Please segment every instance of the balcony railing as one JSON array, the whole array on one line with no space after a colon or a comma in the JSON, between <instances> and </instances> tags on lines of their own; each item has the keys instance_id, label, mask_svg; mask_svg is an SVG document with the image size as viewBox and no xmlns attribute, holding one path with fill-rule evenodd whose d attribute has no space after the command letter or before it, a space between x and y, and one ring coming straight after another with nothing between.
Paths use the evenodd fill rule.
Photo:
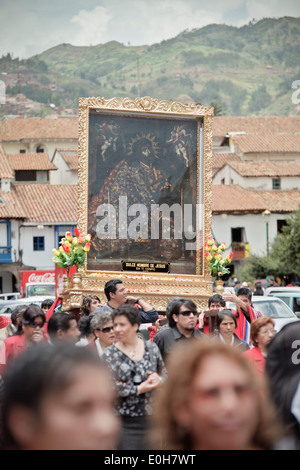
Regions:
<instances>
[{"instance_id":1,"label":"balcony railing","mask_svg":"<svg viewBox=\"0 0 300 470\"><path fill-rule=\"evenodd\" d=\"M246 248L246 244L241 242L241 243L236 242L232 242L232 251L233 255L232 260L244 259L245 257Z\"/></svg>"}]
</instances>

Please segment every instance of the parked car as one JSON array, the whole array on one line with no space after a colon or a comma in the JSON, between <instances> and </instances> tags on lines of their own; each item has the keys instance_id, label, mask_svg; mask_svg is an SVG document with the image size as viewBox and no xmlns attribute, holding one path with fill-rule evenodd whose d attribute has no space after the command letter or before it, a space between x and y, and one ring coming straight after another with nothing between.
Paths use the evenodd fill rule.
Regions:
<instances>
[{"instance_id":1,"label":"parked car","mask_svg":"<svg viewBox=\"0 0 300 470\"><path fill-rule=\"evenodd\" d=\"M35 297L31 297L20 299L14 300L0 301L0 315L2 315L6 313L11 313L17 305L24 305L35 304L41 306L42 302L46 299L50 299L55 300L55 297L47 296L44 297L40 296L33 296Z\"/></svg>"},{"instance_id":2,"label":"parked car","mask_svg":"<svg viewBox=\"0 0 300 470\"><path fill-rule=\"evenodd\" d=\"M280 287L282 286L277 286L275 287L270 287L266 288L266 295L272 295L275 293L288 293L295 292L300 294L300 287L295 286L285 287L287 286Z\"/></svg>"},{"instance_id":3,"label":"parked car","mask_svg":"<svg viewBox=\"0 0 300 470\"><path fill-rule=\"evenodd\" d=\"M11 292L13 293L8 293L0 294L0 302L3 301L10 300L14 300L20 298L21 294L18 292Z\"/></svg>"},{"instance_id":4,"label":"parked car","mask_svg":"<svg viewBox=\"0 0 300 470\"><path fill-rule=\"evenodd\" d=\"M271 287L266 289L266 295L271 296L273 296L279 298L285 302L297 316L299 319L300 317L300 287L295 286L283 287L277 286L279 287Z\"/></svg>"},{"instance_id":5,"label":"parked car","mask_svg":"<svg viewBox=\"0 0 300 470\"><path fill-rule=\"evenodd\" d=\"M300 321L293 311L291 310L287 304L280 299L276 297L270 296L253 296L252 299L253 306L256 310L260 311L263 316L268 316L272 318L275 323L275 328L277 332L286 324L291 322ZM235 309L236 307L234 303L228 301L227 307Z\"/></svg>"},{"instance_id":6,"label":"parked car","mask_svg":"<svg viewBox=\"0 0 300 470\"><path fill-rule=\"evenodd\" d=\"M269 296L278 298L285 302L288 307L295 313L298 318L300 318L300 289L299 291L295 291L285 292L287 291L281 292L273 292L269 294Z\"/></svg>"}]
</instances>

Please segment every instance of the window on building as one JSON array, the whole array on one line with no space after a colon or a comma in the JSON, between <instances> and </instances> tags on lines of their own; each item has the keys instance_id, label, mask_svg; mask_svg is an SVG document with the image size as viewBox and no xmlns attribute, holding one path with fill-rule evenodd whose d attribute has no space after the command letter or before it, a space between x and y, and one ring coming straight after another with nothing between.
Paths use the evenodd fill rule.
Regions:
<instances>
[{"instance_id":1,"label":"window on building","mask_svg":"<svg viewBox=\"0 0 300 470\"><path fill-rule=\"evenodd\" d=\"M242 227L239 227L235 228L231 228L231 236L232 242L240 243L244 243L245 242L245 238L244 233L245 235L245 229Z\"/></svg>"},{"instance_id":2,"label":"window on building","mask_svg":"<svg viewBox=\"0 0 300 470\"><path fill-rule=\"evenodd\" d=\"M287 224L286 220L277 220L277 233L282 233L282 229L284 225L285 227Z\"/></svg>"},{"instance_id":3,"label":"window on building","mask_svg":"<svg viewBox=\"0 0 300 470\"><path fill-rule=\"evenodd\" d=\"M65 233L69 231L72 233L70 234L74 234L74 228L77 226L69 225L59 225L55 227L56 238L57 242L56 248L57 248L61 245L60 244L61 239L65 237Z\"/></svg>"},{"instance_id":4,"label":"window on building","mask_svg":"<svg viewBox=\"0 0 300 470\"><path fill-rule=\"evenodd\" d=\"M20 149L19 153L21 154L25 154L26 153L26 149Z\"/></svg>"},{"instance_id":5,"label":"window on building","mask_svg":"<svg viewBox=\"0 0 300 470\"><path fill-rule=\"evenodd\" d=\"M281 188L281 179L279 178L273 178L272 181L272 189L275 190L280 190Z\"/></svg>"},{"instance_id":6,"label":"window on building","mask_svg":"<svg viewBox=\"0 0 300 470\"><path fill-rule=\"evenodd\" d=\"M19 171L15 171L15 180L18 181L36 181L36 171L32 170L21 170Z\"/></svg>"},{"instance_id":7,"label":"window on building","mask_svg":"<svg viewBox=\"0 0 300 470\"><path fill-rule=\"evenodd\" d=\"M44 148L42 146L38 146L36 150L36 153L44 153Z\"/></svg>"},{"instance_id":8,"label":"window on building","mask_svg":"<svg viewBox=\"0 0 300 470\"><path fill-rule=\"evenodd\" d=\"M36 174L36 181L39 182L48 182L48 171L44 171L46 170L42 171L37 171Z\"/></svg>"},{"instance_id":9,"label":"window on building","mask_svg":"<svg viewBox=\"0 0 300 470\"><path fill-rule=\"evenodd\" d=\"M43 236L36 236L34 237L33 238L33 251L44 251L45 247L45 237Z\"/></svg>"}]
</instances>

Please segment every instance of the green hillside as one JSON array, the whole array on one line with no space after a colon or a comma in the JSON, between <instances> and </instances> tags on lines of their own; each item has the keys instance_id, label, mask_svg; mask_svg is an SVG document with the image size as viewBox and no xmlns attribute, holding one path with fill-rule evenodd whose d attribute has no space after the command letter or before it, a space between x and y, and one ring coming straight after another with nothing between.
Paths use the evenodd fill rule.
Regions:
<instances>
[{"instance_id":1,"label":"green hillside","mask_svg":"<svg viewBox=\"0 0 300 470\"><path fill-rule=\"evenodd\" d=\"M184 102L192 101L206 105L216 104L216 110L226 115L276 115L299 114L300 110L292 101L292 82L300 78L300 18L285 17L278 19L265 19L239 28L230 26L213 24L202 28L183 32L174 38L153 45L136 47L126 46L115 41L90 47L76 47L69 44L61 44L25 61L14 60L7 56L0 59L0 69L9 72L13 69L16 74L21 67L23 77L27 75L34 81L40 83L39 88L21 81L8 87L7 93L15 94L19 91L32 99L46 103L52 102L57 106L77 109L79 96L103 96L107 98L115 96L151 96L159 99L178 100ZM49 85L55 85L50 91Z\"/></svg>"}]
</instances>

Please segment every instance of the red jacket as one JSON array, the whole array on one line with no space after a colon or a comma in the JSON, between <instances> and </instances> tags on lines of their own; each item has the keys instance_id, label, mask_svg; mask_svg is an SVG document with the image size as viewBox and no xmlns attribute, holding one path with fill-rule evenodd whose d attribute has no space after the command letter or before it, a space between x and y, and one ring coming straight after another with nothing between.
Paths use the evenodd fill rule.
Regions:
<instances>
[{"instance_id":1,"label":"red jacket","mask_svg":"<svg viewBox=\"0 0 300 470\"><path fill-rule=\"evenodd\" d=\"M254 366L257 371L259 376L262 377L264 373L266 359L265 358L262 354L260 348L257 346L253 348L248 350L243 353L247 359L248 360L253 363Z\"/></svg>"},{"instance_id":2,"label":"red jacket","mask_svg":"<svg viewBox=\"0 0 300 470\"><path fill-rule=\"evenodd\" d=\"M19 356L23 351L27 349L27 343L26 345L24 334L20 334L18 335L10 336L3 341L2 347L0 353L0 375L4 375L3 374L7 365L8 364ZM47 341L47 338L44 334L45 342Z\"/></svg>"}]
</instances>

